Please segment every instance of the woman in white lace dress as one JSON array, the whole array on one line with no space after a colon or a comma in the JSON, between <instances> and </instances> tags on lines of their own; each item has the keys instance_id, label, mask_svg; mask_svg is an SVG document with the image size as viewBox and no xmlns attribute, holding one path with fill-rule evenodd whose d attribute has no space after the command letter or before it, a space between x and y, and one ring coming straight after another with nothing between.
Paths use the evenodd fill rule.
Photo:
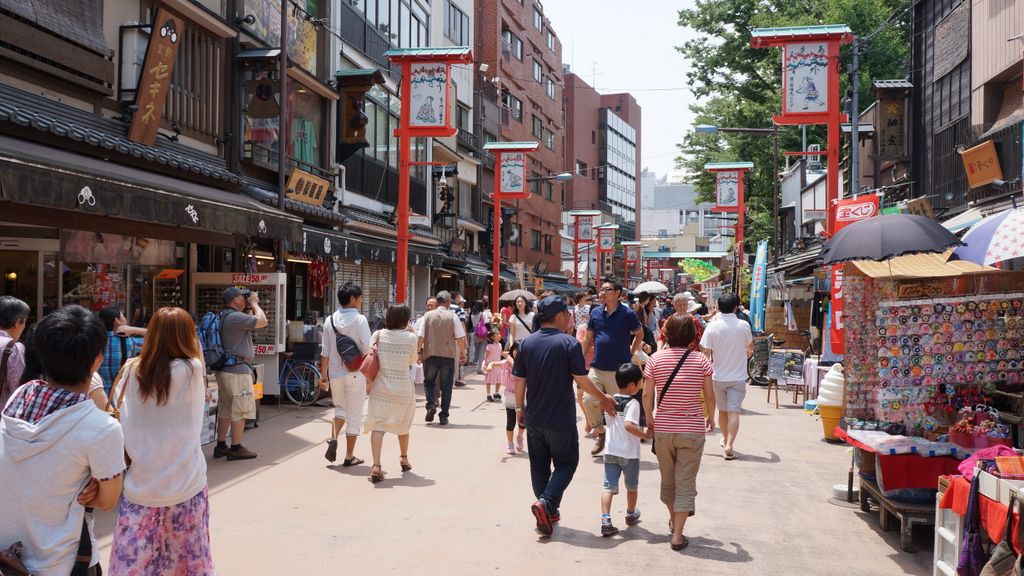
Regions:
<instances>
[{"instance_id":1,"label":"woman in white lace dress","mask_svg":"<svg viewBox=\"0 0 1024 576\"><path fill-rule=\"evenodd\" d=\"M409 434L415 411L415 391L411 369L417 358L417 335L408 329L412 311L406 304L389 305L385 318L385 329L375 332L370 343L376 348L379 361L379 371L375 379L367 382L368 399L368 412L365 423L365 431L371 432L371 447L373 463L370 479L373 483L383 480L385 475L381 466L381 452L384 434L391 433L398 435L401 468L404 473L412 469L408 459Z\"/></svg>"}]
</instances>

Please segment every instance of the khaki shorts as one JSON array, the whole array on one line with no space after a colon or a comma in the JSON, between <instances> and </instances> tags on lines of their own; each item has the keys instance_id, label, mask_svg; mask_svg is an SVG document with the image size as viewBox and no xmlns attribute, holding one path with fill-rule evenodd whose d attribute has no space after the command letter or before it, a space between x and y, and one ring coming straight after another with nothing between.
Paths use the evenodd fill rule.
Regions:
<instances>
[{"instance_id":1,"label":"khaki shorts","mask_svg":"<svg viewBox=\"0 0 1024 576\"><path fill-rule=\"evenodd\" d=\"M219 371L215 373L218 386L218 417L222 420L230 420L234 421L255 418L256 412L252 372L239 374Z\"/></svg>"}]
</instances>

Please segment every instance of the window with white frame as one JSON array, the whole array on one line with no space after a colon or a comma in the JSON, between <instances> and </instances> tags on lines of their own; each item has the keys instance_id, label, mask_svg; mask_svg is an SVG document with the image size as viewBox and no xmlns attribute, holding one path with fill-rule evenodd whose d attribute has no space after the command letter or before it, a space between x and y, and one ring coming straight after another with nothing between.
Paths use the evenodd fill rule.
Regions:
<instances>
[{"instance_id":1,"label":"window with white frame","mask_svg":"<svg viewBox=\"0 0 1024 576\"><path fill-rule=\"evenodd\" d=\"M446 0L445 4L444 19L444 36L459 46L468 46L470 42L470 29L468 16L457 6L450 0Z\"/></svg>"},{"instance_id":2,"label":"window with white frame","mask_svg":"<svg viewBox=\"0 0 1024 576\"><path fill-rule=\"evenodd\" d=\"M576 174L583 176L588 176L588 167L586 163L580 160L576 160Z\"/></svg>"},{"instance_id":3,"label":"window with white frame","mask_svg":"<svg viewBox=\"0 0 1024 576\"><path fill-rule=\"evenodd\" d=\"M506 46L512 55L518 60L522 61L523 57L523 45L522 40L508 29L504 29L502 33L503 39Z\"/></svg>"}]
</instances>

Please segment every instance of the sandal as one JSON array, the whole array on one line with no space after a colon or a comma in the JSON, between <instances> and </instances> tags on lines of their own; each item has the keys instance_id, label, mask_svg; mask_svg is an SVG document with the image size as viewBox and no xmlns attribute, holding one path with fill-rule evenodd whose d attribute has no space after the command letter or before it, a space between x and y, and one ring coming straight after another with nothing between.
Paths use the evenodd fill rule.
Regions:
<instances>
[{"instance_id":1,"label":"sandal","mask_svg":"<svg viewBox=\"0 0 1024 576\"><path fill-rule=\"evenodd\" d=\"M343 460L343 467L349 467L358 465L366 463L365 461L357 457L354 457Z\"/></svg>"},{"instance_id":2,"label":"sandal","mask_svg":"<svg viewBox=\"0 0 1024 576\"><path fill-rule=\"evenodd\" d=\"M380 465L375 465L371 467L371 473L368 479L373 483L377 483L385 479L385 474L382 469Z\"/></svg>"},{"instance_id":3,"label":"sandal","mask_svg":"<svg viewBox=\"0 0 1024 576\"><path fill-rule=\"evenodd\" d=\"M735 460L736 456L734 452L730 451L725 451L724 454L724 460L728 461Z\"/></svg>"},{"instance_id":4,"label":"sandal","mask_svg":"<svg viewBox=\"0 0 1024 576\"><path fill-rule=\"evenodd\" d=\"M680 551L686 548L689 544L689 540L683 535L683 542L679 544L670 543L672 550L676 551Z\"/></svg>"},{"instance_id":5,"label":"sandal","mask_svg":"<svg viewBox=\"0 0 1024 576\"><path fill-rule=\"evenodd\" d=\"M401 456L400 461L401 471L406 472L410 471L413 469L407 457L408 456Z\"/></svg>"}]
</instances>

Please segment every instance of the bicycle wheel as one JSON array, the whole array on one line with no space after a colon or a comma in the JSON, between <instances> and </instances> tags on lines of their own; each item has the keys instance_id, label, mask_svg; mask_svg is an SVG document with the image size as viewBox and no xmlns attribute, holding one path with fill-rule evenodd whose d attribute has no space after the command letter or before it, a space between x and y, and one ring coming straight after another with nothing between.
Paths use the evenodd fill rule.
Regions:
<instances>
[{"instance_id":1,"label":"bicycle wheel","mask_svg":"<svg viewBox=\"0 0 1024 576\"><path fill-rule=\"evenodd\" d=\"M316 368L308 363L301 363L292 366L285 374L284 381L282 385L286 395L290 401L297 405L302 406L310 405L319 398L320 390L319 384L320 374Z\"/></svg>"},{"instance_id":2,"label":"bicycle wheel","mask_svg":"<svg viewBox=\"0 0 1024 576\"><path fill-rule=\"evenodd\" d=\"M748 359L747 370L752 384L762 386L766 386L771 382L767 376L768 360L766 359L758 358L756 355Z\"/></svg>"}]
</instances>

